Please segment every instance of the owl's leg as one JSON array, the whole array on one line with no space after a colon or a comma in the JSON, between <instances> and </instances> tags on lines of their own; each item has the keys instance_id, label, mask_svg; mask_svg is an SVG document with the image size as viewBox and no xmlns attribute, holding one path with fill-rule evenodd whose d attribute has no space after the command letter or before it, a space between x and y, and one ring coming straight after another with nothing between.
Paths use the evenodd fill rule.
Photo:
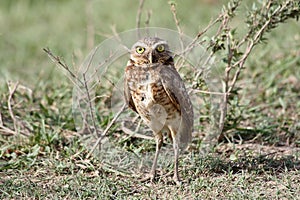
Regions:
<instances>
[{"instance_id":1,"label":"owl's leg","mask_svg":"<svg viewBox=\"0 0 300 200\"><path fill-rule=\"evenodd\" d=\"M176 138L173 138L173 142L174 156L174 173L173 180L177 183L175 184L180 184L180 180L178 170L178 164L179 152L179 148Z\"/></svg>"},{"instance_id":2,"label":"owl's leg","mask_svg":"<svg viewBox=\"0 0 300 200\"><path fill-rule=\"evenodd\" d=\"M153 181L156 175L156 173L157 161L160 150L163 143L163 136L161 132L160 132L156 134L155 133L156 146L156 150L155 155L152 166L150 174L151 176L151 181Z\"/></svg>"},{"instance_id":3,"label":"owl's leg","mask_svg":"<svg viewBox=\"0 0 300 200\"><path fill-rule=\"evenodd\" d=\"M180 185L180 180L178 170L178 164L179 152L179 148L178 141L176 137L176 135L177 131L176 131L171 127L168 128L170 129L173 143L174 155L174 174L173 179L176 183L176 184Z\"/></svg>"}]
</instances>

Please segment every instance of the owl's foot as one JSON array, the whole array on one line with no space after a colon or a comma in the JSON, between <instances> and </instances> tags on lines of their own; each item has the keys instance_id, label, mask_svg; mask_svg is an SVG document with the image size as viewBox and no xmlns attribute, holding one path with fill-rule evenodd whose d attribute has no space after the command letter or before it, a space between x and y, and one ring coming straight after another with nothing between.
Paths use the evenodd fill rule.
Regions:
<instances>
[{"instance_id":1,"label":"owl's foot","mask_svg":"<svg viewBox=\"0 0 300 200\"><path fill-rule=\"evenodd\" d=\"M139 181L144 182L148 182L146 181L154 182L155 181L156 173L157 172L153 172L151 171L150 173L146 175L147 176L143 178Z\"/></svg>"},{"instance_id":2,"label":"owl's foot","mask_svg":"<svg viewBox=\"0 0 300 200\"><path fill-rule=\"evenodd\" d=\"M178 175L178 173L174 173L173 179L176 184L177 185L181 185L182 183Z\"/></svg>"}]
</instances>

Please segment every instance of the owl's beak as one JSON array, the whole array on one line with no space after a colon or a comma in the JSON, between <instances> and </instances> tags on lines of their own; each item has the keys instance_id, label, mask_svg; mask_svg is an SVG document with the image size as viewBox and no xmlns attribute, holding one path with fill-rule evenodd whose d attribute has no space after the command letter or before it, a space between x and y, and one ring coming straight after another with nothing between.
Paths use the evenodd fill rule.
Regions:
<instances>
[{"instance_id":1,"label":"owl's beak","mask_svg":"<svg viewBox=\"0 0 300 200\"><path fill-rule=\"evenodd\" d=\"M152 63L152 51L150 51L149 54L148 58L151 65Z\"/></svg>"}]
</instances>

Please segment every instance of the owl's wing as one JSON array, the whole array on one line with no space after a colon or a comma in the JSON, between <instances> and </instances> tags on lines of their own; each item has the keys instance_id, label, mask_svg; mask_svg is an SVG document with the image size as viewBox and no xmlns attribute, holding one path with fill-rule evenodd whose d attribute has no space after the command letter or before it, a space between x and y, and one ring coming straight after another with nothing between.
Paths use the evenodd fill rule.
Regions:
<instances>
[{"instance_id":1,"label":"owl's wing","mask_svg":"<svg viewBox=\"0 0 300 200\"><path fill-rule=\"evenodd\" d=\"M180 76L174 67L170 65L168 66L163 65L160 69L161 82L168 96L177 109L181 112L181 123L180 128L178 131L178 135L180 143L181 148L185 148L186 144L190 141L192 136L191 135L193 128L193 108L189 96L187 92L184 84Z\"/></svg>"},{"instance_id":2,"label":"owl's wing","mask_svg":"<svg viewBox=\"0 0 300 200\"><path fill-rule=\"evenodd\" d=\"M128 84L128 82L125 76L124 80L125 78L124 83L124 91L125 101L129 108L130 108L137 113L137 111L131 95L130 90Z\"/></svg>"},{"instance_id":3,"label":"owl's wing","mask_svg":"<svg viewBox=\"0 0 300 200\"><path fill-rule=\"evenodd\" d=\"M192 104L184 84L180 76L176 70L173 66L162 66L160 69L160 73L162 85L163 85L164 89L168 95L168 96L179 111L186 116L190 116L188 118L189 121L193 121L193 111Z\"/></svg>"}]
</instances>

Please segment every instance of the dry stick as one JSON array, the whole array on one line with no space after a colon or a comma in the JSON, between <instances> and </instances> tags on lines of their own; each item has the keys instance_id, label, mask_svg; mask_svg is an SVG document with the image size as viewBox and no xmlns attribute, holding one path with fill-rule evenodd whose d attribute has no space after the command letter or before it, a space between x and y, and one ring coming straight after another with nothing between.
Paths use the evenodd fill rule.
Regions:
<instances>
[{"instance_id":1,"label":"dry stick","mask_svg":"<svg viewBox=\"0 0 300 200\"><path fill-rule=\"evenodd\" d=\"M186 52L186 51L190 51L201 36L204 34L212 27L222 19L223 15L224 14L220 14L215 20L211 20L209 24L205 27L203 31L199 32L197 35L189 45L187 45L187 47L182 54Z\"/></svg>"},{"instance_id":2,"label":"dry stick","mask_svg":"<svg viewBox=\"0 0 300 200\"><path fill-rule=\"evenodd\" d=\"M149 26L152 13L151 9L150 11L149 9L147 12L147 18L145 22L145 27L147 27L148 29Z\"/></svg>"},{"instance_id":3,"label":"dry stick","mask_svg":"<svg viewBox=\"0 0 300 200\"><path fill-rule=\"evenodd\" d=\"M87 85L86 75L85 72L83 75L84 85L85 83L84 87L87 95L88 101L89 110L92 121L94 127L94 131L96 134L96 136L98 136L98 132L97 125L95 119L94 113L93 111L91 98L89 89ZM101 147L102 146L98 147L101 148Z\"/></svg>"},{"instance_id":4,"label":"dry stick","mask_svg":"<svg viewBox=\"0 0 300 200\"><path fill-rule=\"evenodd\" d=\"M140 29L141 20L141 16L143 7L145 0L140 0L140 1L136 17L136 28L139 29ZM141 37L140 32L140 30L138 30L138 38L139 38Z\"/></svg>"},{"instance_id":5,"label":"dry stick","mask_svg":"<svg viewBox=\"0 0 300 200\"><path fill-rule=\"evenodd\" d=\"M88 154L86 158L89 158L99 143L100 141L101 143L102 138L106 135L112 126L119 117L121 113L125 110L126 106L125 102L119 111L115 116L110 123L103 132L97 140L91 150Z\"/></svg>"},{"instance_id":6,"label":"dry stick","mask_svg":"<svg viewBox=\"0 0 300 200\"><path fill-rule=\"evenodd\" d=\"M84 71L83 70L82 74L86 74L90 68L93 60L95 56L95 55L99 48L99 46L97 46L93 51L93 52L88 61L88 64Z\"/></svg>"},{"instance_id":7,"label":"dry stick","mask_svg":"<svg viewBox=\"0 0 300 200\"><path fill-rule=\"evenodd\" d=\"M8 136L16 134L14 133L16 132L4 126L2 118L2 115L0 111L0 133L2 133L2 135Z\"/></svg>"},{"instance_id":8,"label":"dry stick","mask_svg":"<svg viewBox=\"0 0 300 200\"><path fill-rule=\"evenodd\" d=\"M183 49L183 39L182 41L183 32L180 26L180 25L179 21L177 17L176 8L174 3L171 3L171 5L170 9L173 15L173 18L175 22L175 24L180 36L180 41Z\"/></svg>"},{"instance_id":9,"label":"dry stick","mask_svg":"<svg viewBox=\"0 0 300 200\"><path fill-rule=\"evenodd\" d=\"M122 43L122 39L120 37L118 32L117 31L115 26L114 26L112 27L111 28L111 29L115 38L116 38L127 52L130 52L130 50L127 46Z\"/></svg>"},{"instance_id":10,"label":"dry stick","mask_svg":"<svg viewBox=\"0 0 300 200\"><path fill-rule=\"evenodd\" d=\"M54 55L49 48L43 48L43 49L47 54L52 61L67 71L70 76L68 76L72 83L81 90L81 87L85 87L86 89L86 81L85 83L80 80L70 69L67 64L64 63L60 58L60 57ZM85 116L86 115L82 116L83 120L86 125L87 121L87 119L86 121ZM89 64L90 66L91 61L90 59ZM97 48L96 49L93 55L94 55ZM80 85L80 86L77 84L78 82ZM87 72L87 69L86 70Z\"/></svg>"},{"instance_id":11,"label":"dry stick","mask_svg":"<svg viewBox=\"0 0 300 200\"><path fill-rule=\"evenodd\" d=\"M18 127L18 121L15 116L13 112L11 104L12 98L19 85L19 82L17 82L12 89L9 87L9 83L7 83L9 91L9 96L7 101L8 109L11 119L13 120L14 130L12 130L8 128L3 125L2 119L1 117L1 121L0 128L5 131L0 131L4 133L9 133L5 135L13 135L17 133L20 133L26 136L28 136L30 135L20 129L19 131L20 127Z\"/></svg>"},{"instance_id":12,"label":"dry stick","mask_svg":"<svg viewBox=\"0 0 300 200\"><path fill-rule=\"evenodd\" d=\"M101 67L102 67L107 63L113 58L113 56L117 55L116 53L118 52L116 51L112 53L110 53L110 54L108 58L107 58L102 62L97 65L98 66L94 68L94 72L90 75L90 77L89 81L93 81L95 79L92 79L92 77L97 76L98 79L97 82L90 86L90 90L94 88L101 82L99 76L98 78L99 70L97 70ZM105 74L107 72L108 68L107 66L105 69L106 70L101 73ZM97 46L96 51L98 48Z\"/></svg>"},{"instance_id":13,"label":"dry stick","mask_svg":"<svg viewBox=\"0 0 300 200\"><path fill-rule=\"evenodd\" d=\"M183 53L187 52L193 49L193 48L200 37L204 34L212 27L221 20L224 16L223 14L220 14L217 18L209 23L204 30L198 33L197 35L189 45L187 45L187 47L184 51ZM203 65L205 66L210 60L214 54L212 51L206 60ZM195 81L196 84L197 80L200 76L202 72L200 69L196 75L194 79ZM218 36L221 32L221 27L223 27L223 24L221 24L217 31L216 36ZM193 86L195 85L194 83Z\"/></svg>"},{"instance_id":14,"label":"dry stick","mask_svg":"<svg viewBox=\"0 0 300 200\"><path fill-rule=\"evenodd\" d=\"M196 43L200 37L204 34L212 27L217 23L223 18L223 14L220 14L215 20L211 20L210 22L203 31L199 32L197 35L190 44L186 45L188 46L178 55L181 55L190 51L196 46L201 44L201 42L200 43L196 45ZM197 80L200 76L202 72L202 70L199 70L197 73L195 70L196 75L194 79L195 80L193 85L194 87L197 82ZM209 62L211 58L214 54L212 51L206 60L203 64L204 66ZM219 29L216 35L219 35L220 33L220 26ZM202 41L203 44L205 42L203 41Z\"/></svg>"},{"instance_id":15,"label":"dry stick","mask_svg":"<svg viewBox=\"0 0 300 200\"><path fill-rule=\"evenodd\" d=\"M176 8L174 3L171 3L171 5L170 9L172 13L174 21L175 21L175 24L177 28L177 30L179 33L180 44L181 46L182 52L186 52L184 51L183 36L183 32L181 28L180 29L180 24L178 19L177 17ZM175 64L175 66L179 66L175 68L177 68L178 71L181 68L184 62L184 60L182 59L178 59ZM178 62L182 61L181 62L181 63Z\"/></svg>"},{"instance_id":16,"label":"dry stick","mask_svg":"<svg viewBox=\"0 0 300 200\"><path fill-rule=\"evenodd\" d=\"M194 89L192 90L196 91L193 93L199 93L208 94L221 95L223 96L224 94L224 92L211 92L202 90Z\"/></svg>"},{"instance_id":17,"label":"dry stick","mask_svg":"<svg viewBox=\"0 0 300 200\"><path fill-rule=\"evenodd\" d=\"M149 28L150 21L152 13L152 12L153 11L149 10L147 12L147 18L145 22L146 34L148 37L150 35Z\"/></svg>"},{"instance_id":18,"label":"dry stick","mask_svg":"<svg viewBox=\"0 0 300 200\"><path fill-rule=\"evenodd\" d=\"M8 136L15 135L16 133L16 132L4 126L0 125L0 129L1 127L0 132L3 134L1 135Z\"/></svg>"},{"instance_id":19,"label":"dry stick","mask_svg":"<svg viewBox=\"0 0 300 200\"><path fill-rule=\"evenodd\" d=\"M89 60L88 65L83 73L83 81L80 80L70 69L65 63L61 61L61 60L58 56L54 56L50 49L46 48L43 49L54 62L58 64L66 70L70 74L72 78L71 80L80 82L81 86L83 86L87 94L88 101L90 114L92 119L92 122L96 132L98 131L97 126L94 115L92 107L92 101L87 83L89 82L86 79L86 74L90 67L93 59L97 50L98 50L98 46L94 51ZM112 125L112 123L111 123L99 137L93 148L91 152L88 156L91 154L110 128ZM107 58L104 62L99 65L99 67L106 63L107 62ZM112 122L113 122L114 122L121 113L120 111L120 114L117 115ZM124 110L125 106L123 106L122 111Z\"/></svg>"},{"instance_id":20,"label":"dry stick","mask_svg":"<svg viewBox=\"0 0 300 200\"><path fill-rule=\"evenodd\" d=\"M209 62L214 54L214 52L211 52L203 64L203 66L206 66ZM199 70L194 79L195 81L194 80L195 83L191 86L196 86L194 85L198 82L197 81L202 73L203 71L201 70L203 69Z\"/></svg>"},{"instance_id":21,"label":"dry stick","mask_svg":"<svg viewBox=\"0 0 300 200\"><path fill-rule=\"evenodd\" d=\"M0 126L3 126L3 123L1 111L0 112Z\"/></svg>"},{"instance_id":22,"label":"dry stick","mask_svg":"<svg viewBox=\"0 0 300 200\"><path fill-rule=\"evenodd\" d=\"M82 81L71 71L67 64L63 63L65 62L61 60L60 57L54 55L49 48L43 48L43 51L45 51L50 59L55 63L60 66L68 72L71 77L71 78L69 77L73 84L77 86L76 81L77 81L82 85L84 85Z\"/></svg>"},{"instance_id":23,"label":"dry stick","mask_svg":"<svg viewBox=\"0 0 300 200\"><path fill-rule=\"evenodd\" d=\"M17 121L14 114L12 110L11 101L14 94L19 84L19 82L17 82L12 89L10 88L8 83L7 83L9 91L9 96L7 101L8 109L9 112L12 120L13 120L14 127L14 131L17 132L18 128L17 125Z\"/></svg>"},{"instance_id":24,"label":"dry stick","mask_svg":"<svg viewBox=\"0 0 300 200\"><path fill-rule=\"evenodd\" d=\"M80 80L70 69L59 57L54 55L49 48L45 48L43 49L48 55L51 59L53 61L56 63L68 72L71 77L71 80L74 84L75 85L81 89L81 87L77 85L77 83L78 81L85 90L87 94L89 109L90 114L92 119L92 122L96 133L97 135L97 128L95 118L93 112L90 94L89 91L88 84L87 86L86 74L88 70L89 69L98 47L94 50L94 52L91 56L90 61L89 59L88 65L83 73L83 81ZM86 121L85 118L84 121Z\"/></svg>"},{"instance_id":25,"label":"dry stick","mask_svg":"<svg viewBox=\"0 0 300 200\"><path fill-rule=\"evenodd\" d=\"M130 136L128 137L142 138L140 139L154 140L154 138L150 136L145 135L137 133L136 132L131 130L124 126L122 126L122 131L126 134Z\"/></svg>"},{"instance_id":26,"label":"dry stick","mask_svg":"<svg viewBox=\"0 0 300 200\"><path fill-rule=\"evenodd\" d=\"M230 72L232 68L233 49L230 44L231 44L229 36L227 32L227 40L228 58L227 65L225 69L225 86L224 91L223 102L221 105L221 110L219 122L219 130L223 130L226 118L227 110L228 98L230 94L231 91L228 90L229 85L229 80ZM222 140L224 137L224 135L222 131L221 132L218 138L218 141ZM228 21L227 22L228 24ZM226 25L227 27L227 24Z\"/></svg>"},{"instance_id":27,"label":"dry stick","mask_svg":"<svg viewBox=\"0 0 300 200\"><path fill-rule=\"evenodd\" d=\"M194 41L195 42L204 34L212 27L217 23L223 18L223 14L220 14L216 19L212 21L212 19L210 22L203 31L199 32L195 38Z\"/></svg>"},{"instance_id":28,"label":"dry stick","mask_svg":"<svg viewBox=\"0 0 300 200\"><path fill-rule=\"evenodd\" d=\"M94 50L88 62L88 64L87 66L82 73L83 79L83 86L86 93L87 94L88 108L92 122L94 129L95 136L99 136L97 137L101 138L99 133L98 135L98 129L96 121L93 110L94 110L92 104L92 100L90 94L90 89L92 89L88 87L88 82L90 81L86 79L86 75L91 66L92 62L97 51L99 47L98 45ZM99 149L101 149L101 145L99 145ZM87 121L86 119L83 120Z\"/></svg>"}]
</instances>

